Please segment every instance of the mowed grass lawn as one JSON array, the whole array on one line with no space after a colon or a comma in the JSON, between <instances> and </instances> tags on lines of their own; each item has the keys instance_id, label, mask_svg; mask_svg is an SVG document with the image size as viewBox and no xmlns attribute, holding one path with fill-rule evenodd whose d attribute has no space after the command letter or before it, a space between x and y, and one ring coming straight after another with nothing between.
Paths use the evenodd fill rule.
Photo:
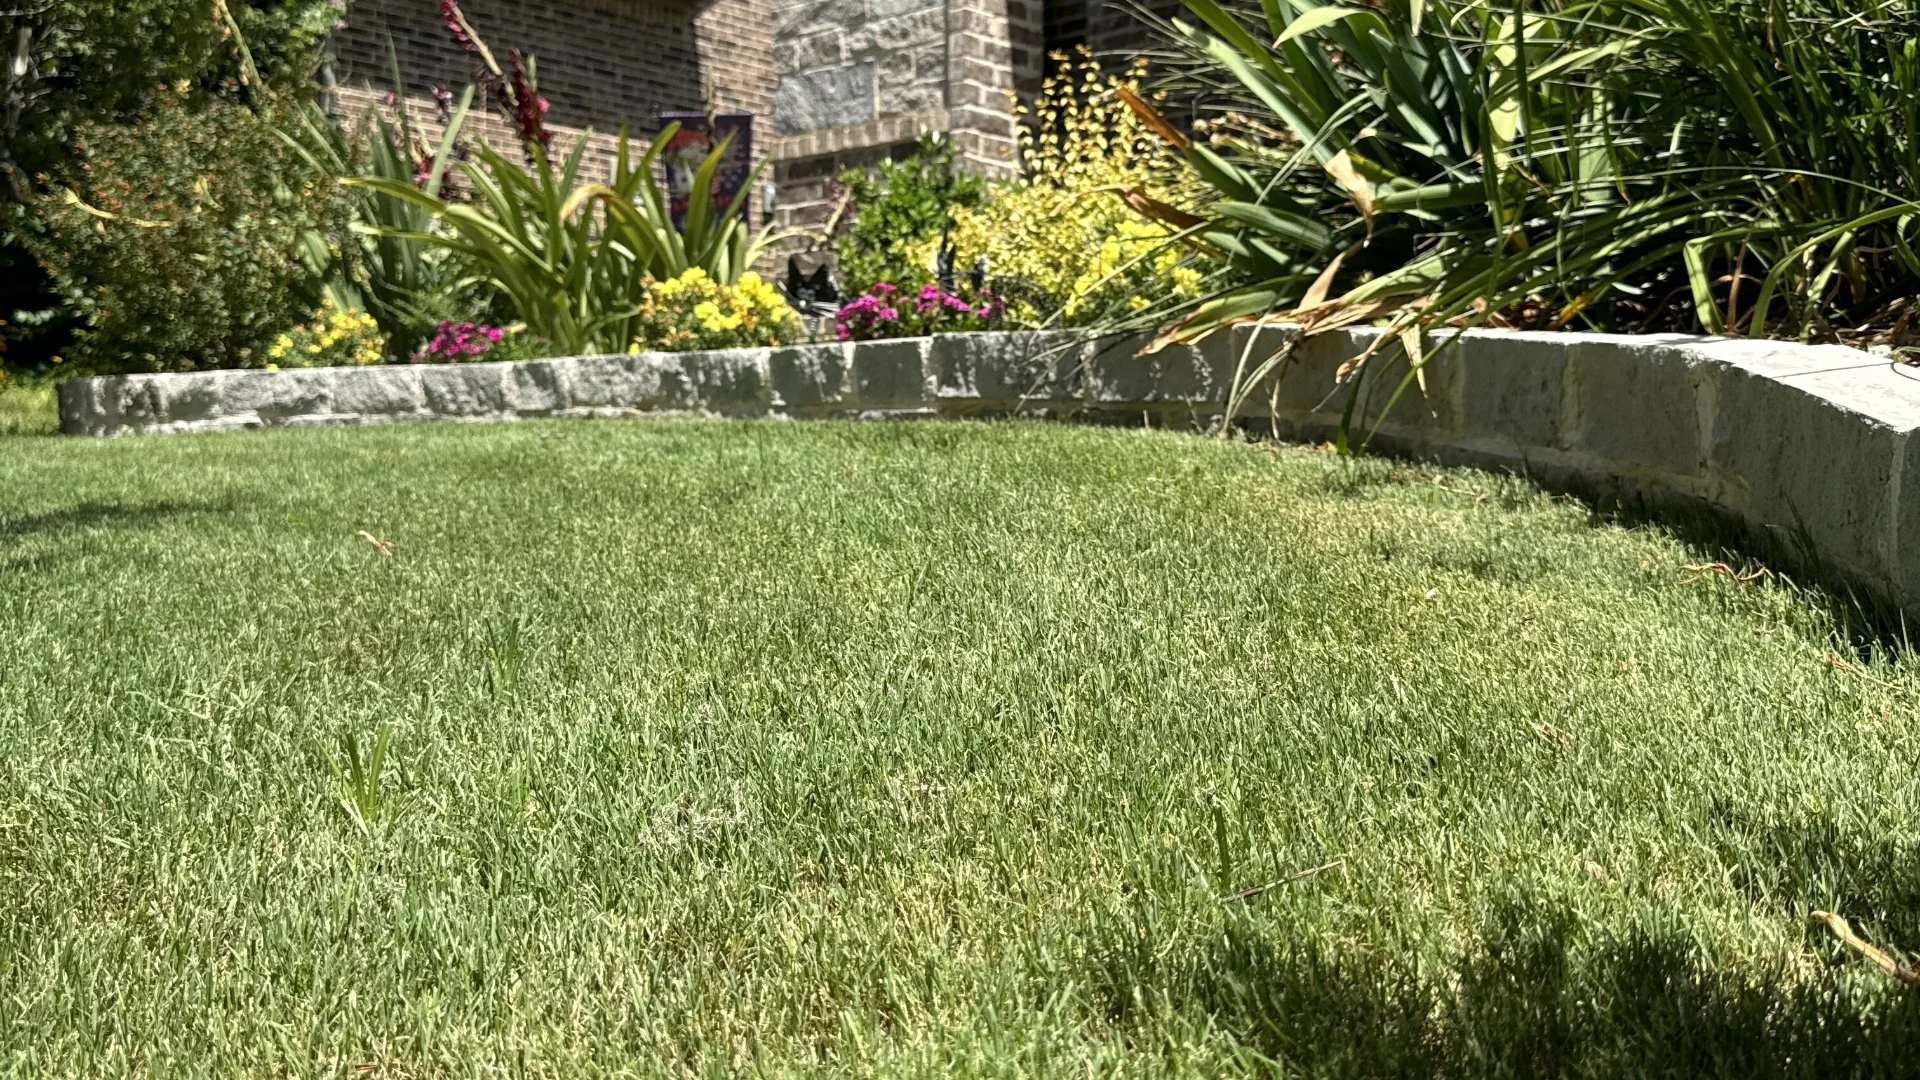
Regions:
<instances>
[{"instance_id":1,"label":"mowed grass lawn","mask_svg":"<svg viewBox=\"0 0 1920 1080\"><path fill-rule=\"evenodd\" d=\"M17 1075L1069 1075L1894 1074L1915 1068L1920 999L1809 919L1816 908L1845 913L1875 942L1920 948L1915 670L1849 649L1816 593L1685 569L1706 557L1656 529L1614 526L1510 479L1160 433L1034 425L612 422L274 432L151 440L0 440L0 1068Z\"/></svg>"}]
</instances>

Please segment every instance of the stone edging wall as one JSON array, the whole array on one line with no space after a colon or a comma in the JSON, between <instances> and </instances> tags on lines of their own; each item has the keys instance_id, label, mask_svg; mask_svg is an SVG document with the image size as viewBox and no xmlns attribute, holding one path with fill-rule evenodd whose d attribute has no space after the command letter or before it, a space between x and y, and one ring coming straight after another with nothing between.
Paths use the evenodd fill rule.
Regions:
<instances>
[{"instance_id":1,"label":"stone edging wall","mask_svg":"<svg viewBox=\"0 0 1920 1080\"><path fill-rule=\"evenodd\" d=\"M1410 389L1382 421L1379 414L1404 366L1361 390L1354 426L1385 448L1458 462L1522 470L1548 484L1612 495L1698 502L1807 552L1828 569L1920 612L1920 456L1909 470L1908 448L1920 426L1920 371L1846 348L1665 335L1643 337L1474 331L1428 360L1425 395ZM70 434L212 431L269 426L638 415L956 417L1022 413L1132 423L1209 425L1220 416L1242 354L1255 361L1292 339L1289 328L1251 327L1140 358L1138 338L1085 342L1064 334L1005 333L700 353L581 357L526 362L117 376L73 381L60 386L62 430ZM1286 438L1320 439L1337 429L1346 394L1332 385L1335 368L1373 339L1374 330L1321 334L1300 344L1277 377L1254 389L1239 415Z\"/></svg>"}]
</instances>

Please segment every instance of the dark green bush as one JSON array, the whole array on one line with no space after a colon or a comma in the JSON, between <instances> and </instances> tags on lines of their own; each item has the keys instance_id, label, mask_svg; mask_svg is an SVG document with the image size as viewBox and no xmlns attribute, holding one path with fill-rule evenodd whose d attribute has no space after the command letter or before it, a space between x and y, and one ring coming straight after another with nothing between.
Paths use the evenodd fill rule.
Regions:
<instances>
[{"instance_id":1,"label":"dark green bush","mask_svg":"<svg viewBox=\"0 0 1920 1080\"><path fill-rule=\"evenodd\" d=\"M92 371L175 371L256 365L276 333L308 317L319 301L320 281L308 267L328 263L328 243L344 234L347 204L336 182L315 170L277 134L273 114L215 99L198 108L168 96L131 124L86 124L77 129L76 154L32 208L40 226L27 235L27 244L53 275L66 299L87 321L70 356L77 369Z\"/></svg>"},{"instance_id":2,"label":"dark green bush","mask_svg":"<svg viewBox=\"0 0 1920 1080\"><path fill-rule=\"evenodd\" d=\"M45 268L28 253L24 234L47 227L29 211L44 191L46 174L63 171L77 135L101 125L137 121L163 91L199 106L212 97L251 101L267 97L262 88L272 88L283 101L310 97L328 31L346 10L345 0L187 0L56 0L18 5L0 21L9 61L0 67L0 336L1 364L20 370L44 370L54 355L66 351L84 315L63 303ZM253 67L244 68L241 40Z\"/></svg>"},{"instance_id":3,"label":"dark green bush","mask_svg":"<svg viewBox=\"0 0 1920 1080\"><path fill-rule=\"evenodd\" d=\"M957 206L976 208L984 201L986 189L982 178L958 170L952 145L925 135L915 153L903 160L884 163L871 170L849 169L841 178L851 193L852 224L837 241L835 250L844 293L857 296L881 281L903 287L923 285L933 280L932 268L921 265L915 254L948 225L950 208Z\"/></svg>"}]
</instances>

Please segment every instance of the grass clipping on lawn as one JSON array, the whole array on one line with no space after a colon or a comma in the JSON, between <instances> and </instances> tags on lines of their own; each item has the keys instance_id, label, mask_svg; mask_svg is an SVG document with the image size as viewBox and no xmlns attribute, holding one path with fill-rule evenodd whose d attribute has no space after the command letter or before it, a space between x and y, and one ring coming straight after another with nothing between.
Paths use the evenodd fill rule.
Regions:
<instances>
[{"instance_id":1,"label":"grass clipping on lawn","mask_svg":"<svg viewBox=\"0 0 1920 1080\"><path fill-rule=\"evenodd\" d=\"M1649 528L1622 528L1510 479L1163 434L1035 425L655 422L292 431L154 440L13 442L0 464L0 1063L23 1074L195 1073L441 1075L525 1067L536 1074L787 1072L917 1074L1391 1073L1900 1071L1920 1044L1916 994L1812 916L1829 911L1890 957L1920 942L1915 708L1920 676L1909 663L1850 652L1820 595Z\"/></svg>"}]
</instances>

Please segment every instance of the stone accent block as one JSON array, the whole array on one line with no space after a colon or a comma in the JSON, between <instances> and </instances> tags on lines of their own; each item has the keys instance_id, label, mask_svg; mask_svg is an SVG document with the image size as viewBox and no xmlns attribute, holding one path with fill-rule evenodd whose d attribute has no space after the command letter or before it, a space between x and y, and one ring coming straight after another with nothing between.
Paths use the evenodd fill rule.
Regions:
<instances>
[{"instance_id":1,"label":"stone accent block","mask_svg":"<svg viewBox=\"0 0 1920 1080\"><path fill-rule=\"evenodd\" d=\"M479 364L426 366L421 369L422 383L427 409L433 414L457 417L476 418L506 414L506 398L502 381L502 364Z\"/></svg>"},{"instance_id":2,"label":"stone accent block","mask_svg":"<svg viewBox=\"0 0 1920 1080\"><path fill-rule=\"evenodd\" d=\"M335 381L333 389L333 407L339 414L353 416L382 416L403 417L417 414L428 415L421 367L412 364L358 368L344 373Z\"/></svg>"},{"instance_id":3,"label":"stone accent block","mask_svg":"<svg viewBox=\"0 0 1920 1080\"><path fill-rule=\"evenodd\" d=\"M1151 341L1154 335L1143 333L1091 341L1087 348L1085 396L1094 407L1115 406L1129 412L1142 411L1142 406L1180 407L1209 414L1218 413L1231 388L1236 356L1231 350L1231 336L1224 333L1212 335L1198 344L1169 345L1142 356L1139 351Z\"/></svg>"},{"instance_id":4,"label":"stone accent block","mask_svg":"<svg viewBox=\"0 0 1920 1080\"><path fill-rule=\"evenodd\" d=\"M767 350L744 348L737 349L671 354L652 354L652 360L665 368L662 384L663 398L668 409L735 416L763 415L772 408L772 396L766 369Z\"/></svg>"},{"instance_id":5,"label":"stone accent block","mask_svg":"<svg viewBox=\"0 0 1920 1080\"><path fill-rule=\"evenodd\" d=\"M663 374L669 365L658 354L620 355L616 354L563 358L549 361L562 390L568 411L585 414L640 411L663 408Z\"/></svg>"},{"instance_id":6,"label":"stone accent block","mask_svg":"<svg viewBox=\"0 0 1920 1080\"><path fill-rule=\"evenodd\" d=\"M780 77L774 99L776 135L792 135L817 129L841 126L871 119L875 116L874 65L870 60L836 67L821 69Z\"/></svg>"},{"instance_id":7,"label":"stone accent block","mask_svg":"<svg viewBox=\"0 0 1920 1080\"><path fill-rule=\"evenodd\" d=\"M849 375L851 346L845 343L806 345L774 349L769 354L769 371L774 408L840 405L846 402L851 390Z\"/></svg>"},{"instance_id":8,"label":"stone accent block","mask_svg":"<svg viewBox=\"0 0 1920 1080\"><path fill-rule=\"evenodd\" d=\"M1007 332L939 335L932 339L931 357L935 375L934 396L940 402L1000 409L1079 404L1081 377L1081 347L1074 334L1053 331L1036 333Z\"/></svg>"},{"instance_id":9,"label":"stone accent block","mask_svg":"<svg viewBox=\"0 0 1920 1080\"><path fill-rule=\"evenodd\" d=\"M1713 415L1707 458L1709 473L1706 496L1768 530L1801 554L1870 581L1894 580L1902 554L1895 551L1895 486L1908 438L1920 425L1920 397L1913 394L1912 383L1888 364L1846 349L1813 349L1769 343L1718 342L1689 351L1708 359Z\"/></svg>"},{"instance_id":10,"label":"stone accent block","mask_svg":"<svg viewBox=\"0 0 1920 1080\"><path fill-rule=\"evenodd\" d=\"M929 405L927 366L933 338L917 338L861 343L852 352L852 381L854 400L864 408L885 410L922 409Z\"/></svg>"},{"instance_id":11,"label":"stone accent block","mask_svg":"<svg viewBox=\"0 0 1920 1080\"><path fill-rule=\"evenodd\" d=\"M1471 349L1460 362L1459 417L1461 436L1494 451L1526 458L1531 451L1560 448L1570 335L1537 333L1487 332L1473 335L1470 347L1464 342L1454 347Z\"/></svg>"},{"instance_id":12,"label":"stone accent block","mask_svg":"<svg viewBox=\"0 0 1920 1080\"><path fill-rule=\"evenodd\" d=\"M1612 460L1624 471L1646 472L1679 478L1700 478L1704 463L1703 431L1710 402L1703 402L1700 383L1705 376L1699 359L1680 347L1700 340L1684 335L1623 336L1583 335L1574 337L1569 345L1567 374L1574 384L1563 434L1568 448Z\"/></svg>"}]
</instances>

